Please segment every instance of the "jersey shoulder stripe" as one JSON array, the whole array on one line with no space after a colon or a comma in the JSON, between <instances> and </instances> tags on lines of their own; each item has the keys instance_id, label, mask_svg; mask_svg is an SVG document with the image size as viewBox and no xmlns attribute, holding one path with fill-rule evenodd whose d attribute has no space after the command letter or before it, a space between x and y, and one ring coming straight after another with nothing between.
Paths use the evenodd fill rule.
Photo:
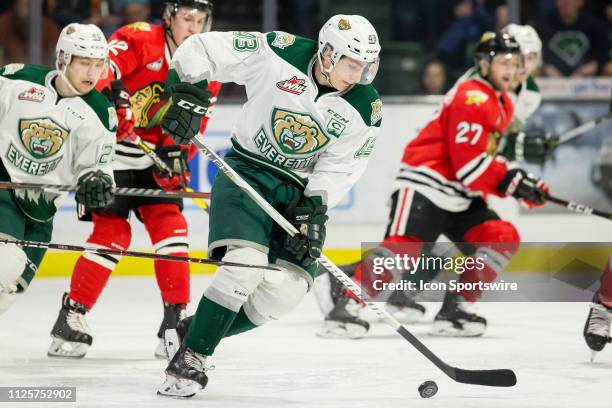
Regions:
<instances>
[{"instance_id":1,"label":"jersey shoulder stripe","mask_svg":"<svg viewBox=\"0 0 612 408\"><path fill-rule=\"evenodd\" d=\"M0 75L8 79L15 80L22 80L31 82L40 85L45 85L45 79L48 73L52 71L53 68L41 65L27 64L19 64L13 63L0 68Z\"/></svg>"},{"instance_id":2,"label":"jersey shoulder stripe","mask_svg":"<svg viewBox=\"0 0 612 408\"><path fill-rule=\"evenodd\" d=\"M309 39L284 32L276 31L265 34L268 45L276 55L308 76L308 66L312 58L317 51L318 47L316 41Z\"/></svg>"},{"instance_id":3,"label":"jersey shoulder stripe","mask_svg":"<svg viewBox=\"0 0 612 408\"><path fill-rule=\"evenodd\" d=\"M371 84L365 85L356 84L347 92L340 96L349 103L359 114L368 128L369 127L380 127L382 120L382 102L378 93L374 87Z\"/></svg>"},{"instance_id":4,"label":"jersey shoulder stripe","mask_svg":"<svg viewBox=\"0 0 612 408\"><path fill-rule=\"evenodd\" d=\"M531 90L529 91L540 93L539 87L538 86L533 76L531 75L529 75L526 81L527 83L527 90Z\"/></svg>"},{"instance_id":5,"label":"jersey shoulder stripe","mask_svg":"<svg viewBox=\"0 0 612 408\"><path fill-rule=\"evenodd\" d=\"M115 108L110 103L108 99L101 93L94 89L81 97L90 108L94 111L101 122L106 129L111 132L116 132L117 120Z\"/></svg>"}]
</instances>

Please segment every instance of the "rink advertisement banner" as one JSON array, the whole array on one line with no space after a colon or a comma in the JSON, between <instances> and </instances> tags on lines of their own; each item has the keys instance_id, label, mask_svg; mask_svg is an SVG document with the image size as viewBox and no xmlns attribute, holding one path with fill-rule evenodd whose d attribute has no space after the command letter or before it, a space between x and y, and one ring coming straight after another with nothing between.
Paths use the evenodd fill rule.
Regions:
<instances>
[{"instance_id":1,"label":"rink advertisement banner","mask_svg":"<svg viewBox=\"0 0 612 408\"><path fill-rule=\"evenodd\" d=\"M330 223L383 224L387 221L389 198L393 190L393 181L396 177L404 147L433 116L436 109L437 104L388 104L383 107L384 116L379 135L375 141L367 171L337 207L331 210ZM544 177L556 195L612 212L612 123L608 122L578 137L573 142L559 146L551 159L543 167L523 165L533 172ZM551 134L558 135L607 111L608 105L602 102L585 102L578 104L556 102L544 104L529 122L527 127L542 127ZM230 139L233 126L242 109L240 105L221 105L216 107L209 123L204 139L208 146L222 157L231 147ZM197 191L209 191L218 169L213 163L199 153L191 162L191 187ZM199 212L198 206L186 201L186 212ZM560 211L557 206L547 205L541 211ZM74 200L66 200L64 209L74 207Z\"/></svg>"},{"instance_id":2,"label":"rink advertisement banner","mask_svg":"<svg viewBox=\"0 0 612 408\"><path fill-rule=\"evenodd\" d=\"M612 258L612 243L502 243L498 242L453 244L446 242L431 243L415 242L386 242L378 243L364 242L361 251L361 260L353 276L362 289L365 301L387 302L390 297L404 296L416 300L437 301L442 299L447 291L459 293L466 301L561 301L589 301L598 287L601 276Z\"/></svg>"}]
</instances>

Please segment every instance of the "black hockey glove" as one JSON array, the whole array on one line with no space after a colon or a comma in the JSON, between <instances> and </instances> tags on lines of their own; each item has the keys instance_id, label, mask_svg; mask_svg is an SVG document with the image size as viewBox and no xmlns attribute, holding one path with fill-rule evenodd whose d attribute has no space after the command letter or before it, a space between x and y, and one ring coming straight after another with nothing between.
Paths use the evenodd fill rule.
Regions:
<instances>
[{"instance_id":1,"label":"black hockey glove","mask_svg":"<svg viewBox=\"0 0 612 408\"><path fill-rule=\"evenodd\" d=\"M500 154L512 161L525 161L526 163L542 165L552 153L559 143L558 137L550 135L539 128L513 133L505 135L503 139L504 143Z\"/></svg>"},{"instance_id":2,"label":"black hockey glove","mask_svg":"<svg viewBox=\"0 0 612 408\"><path fill-rule=\"evenodd\" d=\"M303 267L308 267L321 256L326 234L326 229L325 224L328 219L327 213L327 205L323 205L321 197L303 197L299 203L293 208L290 208L287 213L287 219L298 229L299 233L293 236L287 238L286 247L289 252L294 255Z\"/></svg>"},{"instance_id":3,"label":"black hockey glove","mask_svg":"<svg viewBox=\"0 0 612 408\"><path fill-rule=\"evenodd\" d=\"M76 201L90 208L102 208L110 205L113 201L113 195L112 191L113 183L112 178L107 174L99 170L95 171L91 171L83 175L78 181L78 188L76 194Z\"/></svg>"},{"instance_id":4,"label":"black hockey glove","mask_svg":"<svg viewBox=\"0 0 612 408\"><path fill-rule=\"evenodd\" d=\"M199 132L201 125L201 120L205 115L210 105L211 93L186 82L182 82L172 86L172 90L171 94L172 104L168 109L161 121L161 129L172 138L174 142L180 145L188 145L193 137Z\"/></svg>"},{"instance_id":5,"label":"black hockey glove","mask_svg":"<svg viewBox=\"0 0 612 408\"><path fill-rule=\"evenodd\" d=\"M169 145L156 148L156 153L161 160L170 168L173 174L163 174L155 165L153 169L153 177L156 182L162 189L172 191L182 189L189 185L190 179L190 173L187 161L189 152L187 148L182 148L177 145Z\"/></svg>"},{"instance_id":6,"label":"black hockey glove","mask_svg":"<svg viewBox=\"0 0 612 408\"><path fill-rule=\"evenodd\" d=\"M545 203L549 188L546 183L539 178L532 174L528 173L521 169L510 169L497 187L498 191L506 195L512 196L518 199L521 204L530 208L539 207Z\"/></svg>"}]
</instances>

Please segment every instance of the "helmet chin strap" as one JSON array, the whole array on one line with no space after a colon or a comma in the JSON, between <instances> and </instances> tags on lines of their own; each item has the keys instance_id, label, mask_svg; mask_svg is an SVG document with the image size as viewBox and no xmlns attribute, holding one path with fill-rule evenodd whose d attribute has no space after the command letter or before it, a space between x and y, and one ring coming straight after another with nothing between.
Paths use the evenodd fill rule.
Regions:
<instances>
[{"instance_id":1,"label":"helmet chin strap","mask_svg":"<svg viewBox=\"0 0 612 408\"><path fill-rule=\"evenodd\" d=\"M68 65L69 64L65 62L65 55L64 58L64 66L61 70L59 67L59 62L57 59L55 65L56 69L59 73L60 78L61 78L68 87L75 95L80 96L84 94L83 92L80 92L74 87L69 79L66 74L66 70Z\"/></svg>"},{"instance_id":2,"label":"helmet chin strap","mask_svg":"<svg viewBox=\"0 0 612 408\"><path fill-rule=\"evenodd\" d=\"M319 52L318 55L317 55L320 67L320 72L330 86L330 87L335 88L335 87L331 82L330 74L332 69L333 69L333 64L331 64L332 66L328 69L325 68L322 61L321 55Z\"/></svg>"}]
</instances>

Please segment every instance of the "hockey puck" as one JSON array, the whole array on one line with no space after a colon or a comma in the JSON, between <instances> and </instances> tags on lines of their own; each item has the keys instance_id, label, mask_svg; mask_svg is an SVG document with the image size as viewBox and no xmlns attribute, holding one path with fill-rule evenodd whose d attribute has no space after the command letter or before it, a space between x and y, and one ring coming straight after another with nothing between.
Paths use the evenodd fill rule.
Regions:
<instances>
[{"instance_id":1,"label":"hockey puck","mask_svg":"<svg viewBox=\"0 0 612 408\"><path fill-rule=\"evenodd\" d=\"M437 385L434 381L428 380L421 384L418 389L419 393L422 398L431 398L437 393L438 389Z\"/></svg>"}]
</instances>

